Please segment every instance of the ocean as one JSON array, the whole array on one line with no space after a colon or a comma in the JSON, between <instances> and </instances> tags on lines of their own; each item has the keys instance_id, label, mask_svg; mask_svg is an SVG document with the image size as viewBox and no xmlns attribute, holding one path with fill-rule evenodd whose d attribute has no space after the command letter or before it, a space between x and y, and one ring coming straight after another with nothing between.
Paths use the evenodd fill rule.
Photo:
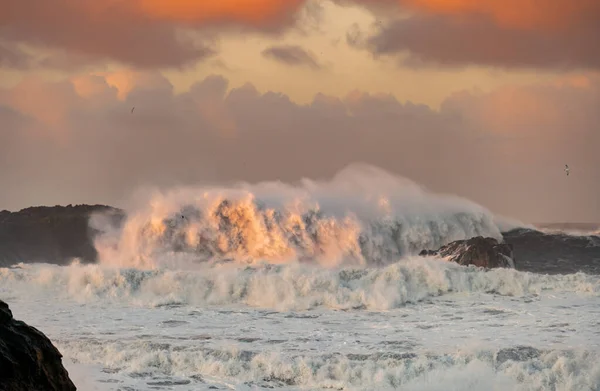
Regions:
<instances>
[{"instance_id":1,"label":"ocean","mask_svg":"<svg viewBox=\"0 0 600 391\"><path fill-rule=\"evenodd\" d=\"M535 226L502 218L466 199L433 193L413 183L372 169L354 167L328 182L305 181L294 185L271 183L223 188L186 188L147 194L131 203L125 222L117 225L111 216L94 215L89 224L99 233L95 241L99 262L88 265L75 259L69 266L26 262L0 269L0 297L8 303L15 317L43 331L59 349L71 377L79 390L335 390L600 390L600 237L596 227L576 230L565 226ZM418 252L474 236L495 237L514 246L516 269L486 269L462 266L434 257L419 257Z\"/></svg>"}]
</instances>

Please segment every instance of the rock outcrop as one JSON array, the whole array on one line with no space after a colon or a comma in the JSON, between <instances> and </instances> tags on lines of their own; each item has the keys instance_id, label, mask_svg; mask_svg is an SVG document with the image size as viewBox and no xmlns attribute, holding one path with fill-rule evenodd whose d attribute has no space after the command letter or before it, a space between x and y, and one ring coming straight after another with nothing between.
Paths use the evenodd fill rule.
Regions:
<instances>
[{"instance_id":1,"label":"rock outcrop","mask_svg":"<svg viewBox=\"0 0 600 391\"><path fill-rule=\"evenodd\" d=\"M101 212L112 214L117 220L124 217L124 213L118 209L102 205L81 205L70 206L40 207L29 207L18 212L0 211L0 267L5 267L21 262L45 262L59 264L69 264L73 258L78 258L83 262L94 262L97 258L97 253L93 243L94 236L98 233L88 226L89 217L94 213Z\"/></svg>"},{"instance_id":2,"label":"rock outcrop","mask_svg":"<svg viewBox=\"0 0 600 391\"><path fill-rule=\"evenodd\" d=\"M600 233L588 232L582 232L575 234L557 231L543 232L533 229L519 228L503 233L504 241L512 246L515 254L518 254L519 270L547 274L570 274L581 272L592 275L600 274Z\"/></svg>"},{"instance_id":3,"label":"rock outcrop","mask_svg":"<svg viewBox=\"0 0 600 391\"><path fill-rule=\"evenodd\" d=\"M62 355L46 336L35 328L13 318L12 313L7 304L0 300L0 391L73 391L77 389L70 379L67 371L62 364Z\"/></svg>"},{"instance_id":4,"label":"rock outcrop","mask_svg":"<svg viewBox=\"0 0 600 391\"><path fill-rule=\"evenodd\" d=\"M434 251L430 250L424 250L418 255L425 256L431 255L442 257L465 266L472 265L487 268L515 268L516 264L514 258L512 245L505 243L500 243L494 238L483 237L479 236L464 240L460 240L452 242Z\"/></svg>"}]
</instances>

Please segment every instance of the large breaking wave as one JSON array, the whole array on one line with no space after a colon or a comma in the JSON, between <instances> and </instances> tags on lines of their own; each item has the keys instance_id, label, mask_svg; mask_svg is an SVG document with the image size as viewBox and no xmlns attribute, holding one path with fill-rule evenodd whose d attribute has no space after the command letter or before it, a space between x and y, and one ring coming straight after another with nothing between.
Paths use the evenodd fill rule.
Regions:
<instances>
[{"instance_id":1,"label":"large breaking wave","mask_svg":"<svg viewBox=\"0 0 600 391\"><path fill-rule=\"evenodd\" d=\"M363 165L351 165L327 182L304 180L295 185L272 182L251 185L246 183L227 188L182 188L165 192L154 192L140 201L130 210L123 226L113 227L105 216L96 216L90 221L93 227L102 232L95 242L101 264L147 269L171 266L178 268L197 262L275 263L308 262L325 266L348 265L381 265L396 261L401 257L414 254L424 249L435 249L452 241L480 235L502 239L494 214L481 206L459 197L433 194L410 180L399 178L374 167Z\"/></svg>"}]
</instances>

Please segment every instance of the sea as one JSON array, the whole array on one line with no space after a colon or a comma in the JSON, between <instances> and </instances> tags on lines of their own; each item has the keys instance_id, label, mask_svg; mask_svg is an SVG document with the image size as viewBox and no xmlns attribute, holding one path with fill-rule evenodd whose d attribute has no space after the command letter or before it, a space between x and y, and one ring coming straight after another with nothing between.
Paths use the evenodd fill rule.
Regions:
<instances>
[{"instance_id":1,"label":"sea","mask_svg":"<svg viewBox=\"0 0 600 391\"><path fill-rule=\"evenodd\" d=\"M535 225L497 216L481 205L456 196L435 193L415 183L371 167L357 166L348 168L329 181L304 180L291 185L275 182L214 187L180 188L139 193L128 203L125 221L110 215L95 215L90 219L99 260L94 264L75 259L69 266L23 262L0 270L0 297L9 304L15 317L43 331L62 353L64 364L79 391L212 390L516 390L600 390L600 233L597 226ZM493 237L514 246L516 269L488 269L461 266L443 258L417 256L422 249L436 249L449 242L476 236Z\"/></svg>"}]
</instances>

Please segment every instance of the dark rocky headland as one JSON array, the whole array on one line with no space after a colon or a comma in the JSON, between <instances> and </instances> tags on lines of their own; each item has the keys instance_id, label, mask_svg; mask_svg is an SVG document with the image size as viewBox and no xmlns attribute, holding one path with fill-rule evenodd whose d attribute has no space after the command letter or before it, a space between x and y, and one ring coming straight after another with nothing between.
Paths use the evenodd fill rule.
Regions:
<instances>
[{"instance_id":1,"label":"dark rocky headland","mask_svg":"<svg viewBox=\"0 0 600 391\"><path fill-rule=\"evenodd\" d=\"M4 301L0 300L0 391L75 391L76 387L70 379L67 371L62 364L62 355L46 336L34 327L28 325L22 321L15 320L9 307Z\"/></svg>"},{"instance_id":2,"label":"dark rocky headland","mask_svg":"<svg viewBox=\"0 0 600 391\"><path fill-rule=\"evenodd\" d=\"M37 262L43 262L61 265L70 263L73 258L78 258L83 262L94 262L97 258L97 253L93 243L94 236L98 233L88 225L89 217L95 213L112 213L117 221L124 217L124 213L118 209L103 205L67 205L69 206L39 207L31 207L16 212L0 211L0 267L13 265L20 262L32 263Z\"/></svg>"}]
</instances>

